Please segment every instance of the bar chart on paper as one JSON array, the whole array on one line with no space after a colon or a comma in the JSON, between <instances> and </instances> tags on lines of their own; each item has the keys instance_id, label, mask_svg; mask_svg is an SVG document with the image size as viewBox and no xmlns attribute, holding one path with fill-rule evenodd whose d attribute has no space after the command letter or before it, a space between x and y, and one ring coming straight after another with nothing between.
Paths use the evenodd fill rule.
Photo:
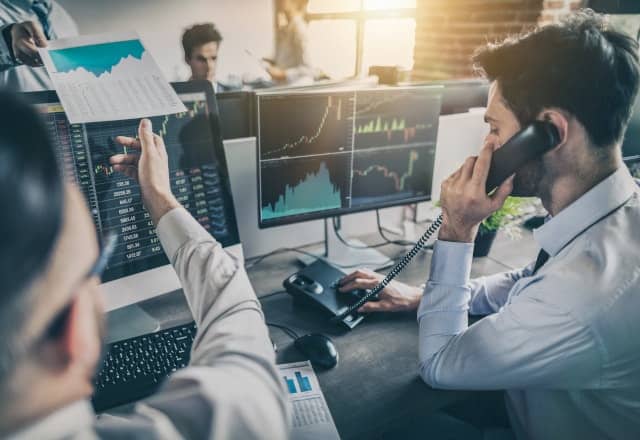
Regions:
<instances>
[{"instance_id":1,"label":"bar chart on paper","mask_svg":"<svg viewBox=\"0 0 640 440\"><path fill-rule=\"evenodd\" d=\"M323 439L331 440L340 438L328 406L321 389L317 378L309 361L277 365L288 395L292 410L292 429L290 438L294 440Z\"/></svg>"},{"instance_id":2,"label":"bar chart on paper","mask_svg":"<svg viewBox=\"0 0 640 440\"><path fill-rule=\"evenodd\" d=\"M291 378L283 375L289 393L294 394L308 392L313 390L309 377L305 376L299 371L295 371L294 374L295 378Z\"/></svg>"},{"instance_id":3,"label":"bar chart on paper","mask_svg":"<svg viewBox=\"0 0 640 440\"><path fill-rule=\"evenodd\" d=\"M175 92L164 78L158 66L135 33L126 33L81 37L51 41L47 48L40 49L41 56L67 115L71 123L86 123L128 119L179 113L186 110Z\"/></svg>"}]
</instances>

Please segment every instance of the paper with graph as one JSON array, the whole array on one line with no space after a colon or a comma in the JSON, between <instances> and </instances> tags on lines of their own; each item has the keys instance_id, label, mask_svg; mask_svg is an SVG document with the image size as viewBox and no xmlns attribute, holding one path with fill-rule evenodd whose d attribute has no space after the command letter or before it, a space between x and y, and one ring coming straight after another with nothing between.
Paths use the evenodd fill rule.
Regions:
<instances>
[{"instance_id":1,"label":"paper with graph","mask_svg":"<svg viewBox=\"0 0 640 440\"><path fill-rule=\"evenodd\" d=\"M309 361L278 365L281 377L287 391L292 408L292 429L290 439L295 440L339 440L340 438L317 378Z\"/></svg>"},{"instance_id":2,"label":"paper with graph","mask_svg":"<svg viewBox=\"0 0 640 440\"><path fill-rule=\"evenodd\" d=\"M171 114L187 111L150 54L145 48L135 32L130 33L113 33L56 40L49 42L48 47L40 49L41 57L67 115L71 123L86 123L128 119Z\"/></svg>"}]
</instances>

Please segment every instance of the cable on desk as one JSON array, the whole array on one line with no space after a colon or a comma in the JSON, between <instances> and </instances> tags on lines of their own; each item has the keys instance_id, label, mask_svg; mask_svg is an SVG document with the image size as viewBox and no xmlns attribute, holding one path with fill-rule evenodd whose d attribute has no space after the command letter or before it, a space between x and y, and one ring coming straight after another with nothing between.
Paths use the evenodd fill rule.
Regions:
<instances>
[{"instance_id":1,"label":"cable on desk","mask_svg":"<svg viewBox=\"0 0 640 440\"><path fill-rule=\"evenodd\" d=\"M289 293L285 290L278 290L280 291L276 291L265 294L258 297L258 300L266 299L271 297L287 293Z\"/></svg>"},{"instance_id":2,"label":"cable on desk","mask_svg":"<svg viewBox=\"0 0 640 440\"><path fill-rule=\"evenodd\" d=\"M299 335L289 327L279 324L268 322L266 322L266 325L269 326L281 329L282 331L294 340L299 338Z\"/></svg>"},{"instance_id":3,"label":"cable on desk","mask_svg":"<svg viewBox=\"0 0 640 440\"><path fill-rule=\"evenodd\" d=\"M261 263L265 259L278 254L288 252L292 252L308 256L315 259L319 259L333 266L343 269L350 269L366 265L374 266L377 263L371 262L360 262L356 264L348 265L341 265L330 261L326 258L297 248L280 248L261 256L256 258L251 264L245 265L245 269L249 270Z\"/></svg>"},{"instance_id":4,"label":"cable on desk","mask_svg":"<svg viewBox=\"0 0 640 440\"><path fill-rule=\"evenodd\" d=\"M388 244L392 244L400 246L415 246L416 242L409 241L405 240L399 240L389 239L385 234L381 224L380 213L378 209L375 209L378 231L380 235Z\"/></svg>"},{"instance_id":5,"label":"cable on desk","mask_svg":"<svg viewBox=\"0 0 640 440\"><path fill-rule=\"evenodd\" d=\"M370 245L360 246L349 243L346 239L342 237L337 224L337 219L334 217L332 220L333 229L336 236L341 243L350 248L363 250L366 249L383 247L388 245L388 242L384 242L376 244Z\"/></svg>"}]
</instances>

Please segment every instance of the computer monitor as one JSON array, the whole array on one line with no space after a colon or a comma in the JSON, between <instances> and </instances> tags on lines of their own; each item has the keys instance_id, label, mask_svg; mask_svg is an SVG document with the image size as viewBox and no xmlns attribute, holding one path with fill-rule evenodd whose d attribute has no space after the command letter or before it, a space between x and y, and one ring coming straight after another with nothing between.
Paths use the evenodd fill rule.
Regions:
<instances>
[{"instance_id":1,"label":"computer monitor","mask_svg":"<svg viewBox=\"0 0 640 440\"><path fill-rule=\"evenodd\" d=\"M253 117L253 103L255 96L254 92L242 91L234 91L232 92L219 92L216 96L221 123L221 127L223 140L245 138L254 136L253 131L254 124Z\"/></svg>"},{"instance_id":2,"label":"computer monitor","mask_svg":"<svg viewBox=\"0 0 640 440\"><path fill-rule=\"evenodd\" d=\"M440 82L444 87L443 93L441 114L446 115L464 113L468 111L472 108L482 107L486 107L488 98L489 85L487 81L478 79L480 80L470 80L452 81Z\"/></svg>"},{"instance_id":3,"label":"computer monitor","mask_svg":"<svg viewBox=\"0 0 640 440\"><path fill-rule=\"evenodd\" d=\"M114 170L109 164L109 156L128 150L114 141L117 135L136 136L139 119L85 124L70 124L55 92L25 93L26 99L40 111L50 132L65 178L76 183L86 198L99 237L114 230L118 236L118 244L103 276L103 292L107 310L111 310L181 288L180 283L162 248L149 215L142 205L139 184ZM240 255L238 234L218 120L215 97L210 83L206 82L173 83L177 94L189 110L185 113L151 118L154 131L164 138L167 149L172 190L182 204L223 246Z\"/></svg>"},{"instance_id":4,"label":"computer monitor","mask_svg":"<svg viewBox=\"0 0 640 440\"><path fill-rule=\"evenodd\" d=\"M257 99L259 224L262 228L429 200L430 196L440 109L441 87L410 87L344 91L345 90L258 94Z\"/></svg>"}]
</instances>

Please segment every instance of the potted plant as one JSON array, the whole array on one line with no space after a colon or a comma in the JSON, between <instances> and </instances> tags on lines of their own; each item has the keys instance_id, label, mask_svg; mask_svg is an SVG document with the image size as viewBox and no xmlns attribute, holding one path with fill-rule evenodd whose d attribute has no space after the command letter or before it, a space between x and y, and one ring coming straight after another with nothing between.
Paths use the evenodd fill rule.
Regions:
<instances>
[{"instance_id":1,"label":"potted plant","mask_svg":"<svg viewBox=\"0 0 640 440\"><path fill-rule=\"evenodd\" d=\"M528 199L516 197L508 197L502 207L482 222L479 228L475 241L473 257L484 257L488 255L492 244L497 234L498 229L513 226L514 220L520 217L523 213ZM511 230L507 232L512 235L517 232Z\"/></svg>"}]
</instances>

